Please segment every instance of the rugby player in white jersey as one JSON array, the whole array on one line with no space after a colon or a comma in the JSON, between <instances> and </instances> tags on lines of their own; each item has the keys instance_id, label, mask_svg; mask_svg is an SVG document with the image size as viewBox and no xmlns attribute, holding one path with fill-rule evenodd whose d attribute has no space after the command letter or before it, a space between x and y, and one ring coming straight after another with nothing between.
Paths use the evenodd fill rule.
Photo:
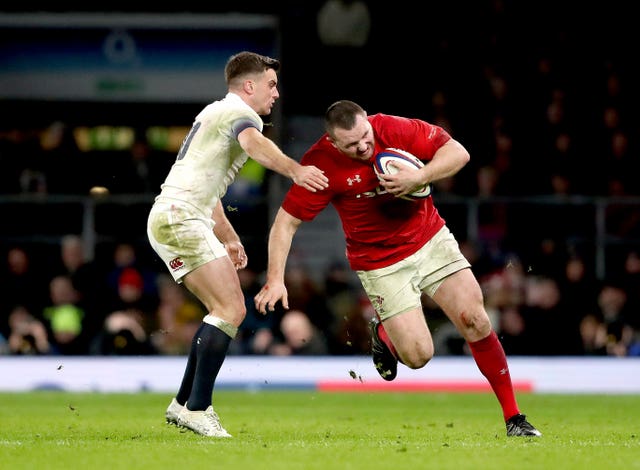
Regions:
<instances>
[{"instance_id":1,"label":"rugby player in white jersey","mask_svg":"<svg viewBox=\"0 0 640 470\"><path fill-rule=\"evenodd\" d=\"M206 106L196 117L150 211L147 228L150 244L166 265L176 282L184 284L204 305L208 312L194 336L180 388L166 410L166 422L188 428L199 434L214 437L232 437L223 427L212 405L212 397L215 381L227 353L228 348L246 314L244 297L236 270L247 266L247 256L239 237L224 212L221 199L247 160L251 158L271 170L290 178L297 185L313 192L325 189L329 181L316 166L303 166L283 153L275 143L262 134L263 126L262 116L269 115L279 95L277 74L280 64L278 60L251 52L244 51L230 57L225 66L225 75L228 91L225 97Z\"/></svg>"}]
</instances>

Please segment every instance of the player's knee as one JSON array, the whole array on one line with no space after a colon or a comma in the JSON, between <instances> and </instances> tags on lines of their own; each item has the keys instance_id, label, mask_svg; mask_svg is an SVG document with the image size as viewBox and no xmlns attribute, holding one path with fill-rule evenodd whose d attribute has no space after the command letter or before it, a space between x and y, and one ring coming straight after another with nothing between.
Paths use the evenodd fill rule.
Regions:
<instances>
[{"instance_id":1,"label":"player's knee","mask_svg":"<svg viewBox=\"0 0 640 470\"><path fill-rule=\"evenodd\" d=\"M460 317L461 333L465 339L474 341L485 337L491 332L492 327L489 316L483 308L472 312L461 312Z\"/></svg>"},{"instance_id":2,"label":"player's knee","mask_svg":"<svg viewBox=\"0 0 640 470\"><path fill-rule=\"evenodd\" d=\"M223 319L233 325L239 327L244 320L246 316L247 312L246 306L244 302L234 302L232 305L222 306L218 309L214 308L210 313Z\"/></svg>"},{"instance_id":3,"label":"player's knee","mask_svg":"<svg viewBox=\"0 0 640 470\"><path fill-rule=\"evenodd\" d=\"M243 302L241 305L239 305L236 311L235 315L235 319L237 323L238 326L243 322L246 316L247 312L246 306Z\"/></svg>"},{"instance_id":4,"label":"player's knee","mask_svg":"<svg viewBox=\"0 0 640 470\"><path fill-rule=\"evenodd\" d=\"M402 354L401 361L408 367L412 369L418 369L423 367L434 357L434 352L433 345L425 345L420 347L414 348L412 350Z\"/></svg>"}]
</instances>

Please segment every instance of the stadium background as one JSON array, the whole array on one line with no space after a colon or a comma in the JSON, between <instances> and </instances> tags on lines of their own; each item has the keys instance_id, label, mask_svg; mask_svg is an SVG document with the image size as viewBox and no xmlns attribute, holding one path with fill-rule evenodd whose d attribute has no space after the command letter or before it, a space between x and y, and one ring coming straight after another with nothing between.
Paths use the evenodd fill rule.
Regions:
<instances>
[{"instance_id":1,"label":"stadium background","mask_svg":"<svg viewBox=\"0 0 640 470\"><path fill-rule=\"evenodd\" d=\"M0 195L0 216L4 222L0 242L3 253L17 244L25 246L44 267L59 256L61 237L72 232L81 235L87 250L101 263L108 264L119 242L132 242L142 263L151 271L162 271L147 246L143 228L157 180L147 181L148 188L123 185L113 162L127 162L134 142L141 138L152 146L156 179L168 167L184 132L199 109L222 92L217 88L153 87L154 73L190 75L178 55L188 49L201 61L205 44L218 45L212 63L200 62L192 74L212 78L220 72L221 59L235 46L248 45L279 56L282 60L281 98L268 133L296 158L320 135L322 111L335 99L348 98L360 102L370 113L381 112L418 117L445 125L472 153L472 163L460 175L437 188L438 206L460 240L479 251L475 270L488 278L514 256L530 274L558 277L568 257L579 256L594 279L593 293L606 283L620 285L625 257L639 249L638 186L633 175L638 161L637 72L633 62L638 33L627 24L631 15L623 2L577 7L570 2L430 2L417 12L414 2L400 1L390 6L368 1L372 29L364 46L329 46L322 43L315 26L323 1L303 2L284 1L269 4L220 2L210 8L194 10L159 8L151 13L111 2L108 10L80 11L64 8L4 8L1 35L4 65L0 80L15 66L51 74L49 82L20 82L19 93L1 92L0 128L6 138L16 131L40 138L57 123L71 132L80 149L81 166L56 179L49 174L47 191L20 186L20 177L32 150L33 139L0 154L7 177ZM100 35L113 17L117 34L127 33L126 22L152 22L144 38L156 45L142 67L143 90L130 83L101 81L103 87L86 94L64 86L66 72L82 81L94 65L81 59ZM286 187L285 180L250 167L225 201L248 249L256 275L264 268L268 225ZM336 217L330 211L300 233L293 251L292 266L301 267L317 282L343 261L343 243ZM45 43L56 54L71 42L76 51L47 71L47 53L28 57ZM99 27L79 29L88 35L79 41L63 23L79 17L99 18ZM505 169L492 193L483 194L479 176L489 167ZM613 156L610 143L619 132L628 139L624 156ZM108 186L112 195L101 200L88 196L90 186ZM465 354L452 337L444 337L442 352ZM563 342L562 330L546 317L540 331L559 330L552 340ZM166 30L176 35L175 56L166 57ZM51 41L50 29L37 26L63 18L62 26L54 28L60 42ZM624 284L629 294L638 293L637 276ZM630 321L636 338L639 313L633 309ZM183 32L177 25L183 17L189 19ZM61 95L49 95L62 82ZM433 311L436 327L443 323ZM23 29L17 19L30 24Z\"/></svg>"}]
</instances>

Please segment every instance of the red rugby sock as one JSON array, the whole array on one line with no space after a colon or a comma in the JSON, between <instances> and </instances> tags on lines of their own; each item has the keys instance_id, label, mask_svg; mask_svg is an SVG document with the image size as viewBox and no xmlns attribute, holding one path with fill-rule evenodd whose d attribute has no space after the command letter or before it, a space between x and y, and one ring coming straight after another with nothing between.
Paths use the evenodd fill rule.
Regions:
<instances>
[{"instance_id":1,"label":"red rugby sock","mask_svg":"<svg viewBox=\"0 0 640 470\"><path fill-rule=\"evenodd\" d=\"M472 343L468 343L475 361L479 369L489 382L501 406L505 421L515 415L519 413L519 410L515 396L505 353L503 348L495 332L493 330L490 335L483 339Z\"/></svg>"}]
</instances>

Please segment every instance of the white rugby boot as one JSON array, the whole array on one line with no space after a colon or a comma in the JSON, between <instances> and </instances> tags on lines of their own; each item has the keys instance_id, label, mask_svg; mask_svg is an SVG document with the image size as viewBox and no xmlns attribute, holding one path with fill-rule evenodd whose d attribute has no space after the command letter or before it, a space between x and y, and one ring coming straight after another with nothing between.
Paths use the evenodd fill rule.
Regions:
<instances>
[{"instance_id":1,"label":"white rugby boot","mask_svg":"<svg viewBox=\"0 0 640 470\"><path fill-rule=\"evenodd\" d=\"M178 416L177 421L178 426L184 427L204 436L213 437L232 437L222 426L218 416L211 405L204 411L191 411L185 405Z\"/></svg>"},{"instance_id":2,"label":"white rugby boot","mask_svg":"<svg viewBox=\"0 0 640 470\"><path fill-rule=\"evenodd\" d=\"M179 412L180 413L184 407L177 402L174 397L171 402L166 411L165 415L167 424L177 424Z\"/></svg>"}]
</instances>

